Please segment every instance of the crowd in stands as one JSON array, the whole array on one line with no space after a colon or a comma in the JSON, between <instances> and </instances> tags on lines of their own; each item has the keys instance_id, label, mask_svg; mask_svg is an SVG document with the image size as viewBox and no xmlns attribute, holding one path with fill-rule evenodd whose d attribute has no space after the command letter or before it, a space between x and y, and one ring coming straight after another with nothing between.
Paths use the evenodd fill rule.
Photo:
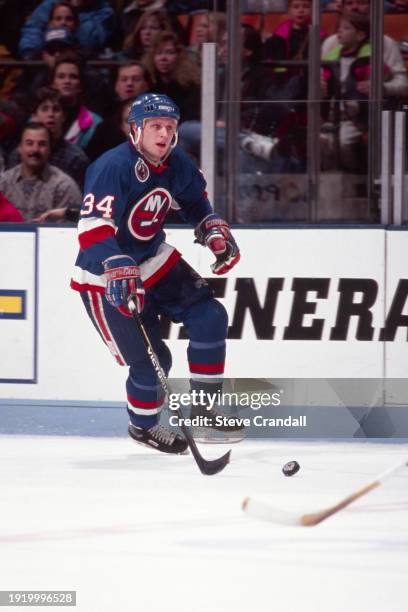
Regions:
<instances>
[{"instance_id":1,"label":"crowd in stands","mask_svg":"<svg viewBox=\"0 0 408 612\"><path fill-rule=\"evenodd\" d=\"M218 42L218 82L217 153L220 168L225 159L228 48L226 0L19 0L19 11L15 11L15 0L0 0L0 221L29 221L72 220L81 202L81 193L87 166L107 150L127 140L127 117L132 99L148 90L170 95L182 110L178 141L199 162L201 132L200 101L203 42ZM312 0L241 0L241 120L239 161L242 172L279 173L301 173L307 170L308 83L307 76ZM321 131L322 169L359 173L366 172L371 60L370 0L321 0ZM395 108L408 97L408 82L404 52L408 50L408 0L384 0L384 18L398 19L399 40L386 32L383 42L383 98L388 108ZM400 33L405 22L406 36Z\"/></svg>"}]
</instances>

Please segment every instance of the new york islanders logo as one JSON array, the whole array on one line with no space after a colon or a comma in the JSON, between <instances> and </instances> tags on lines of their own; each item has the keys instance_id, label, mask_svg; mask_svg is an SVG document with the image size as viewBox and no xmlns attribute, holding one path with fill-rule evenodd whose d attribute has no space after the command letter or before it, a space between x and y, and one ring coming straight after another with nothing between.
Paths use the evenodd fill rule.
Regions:
<instances>
[{"instance_id":1,"label":"new york islanders logo","mask_svg":"<svg viewBox=\"0 0 408 612\"><path fill-rule=\"evenodd\" d=\"M137 179L141 182L146 182L149 177L150 173L149 169L147 165L140 157L135 166L135 174Z\"/></svg>"},{"instance_id":2,"label":"new york islanders logo","mask_svg":"<svg viewBox=\"0 0 408 612\"><path fill-rule=\"evenodd\" d=\"M170 194L166 189L157 187L151 191L135 204L129 215L128 222L128 228L130 232L135 238L145 241L152 239L160 229L172 202L172 198Z\"/></svg>"}]
</instances>

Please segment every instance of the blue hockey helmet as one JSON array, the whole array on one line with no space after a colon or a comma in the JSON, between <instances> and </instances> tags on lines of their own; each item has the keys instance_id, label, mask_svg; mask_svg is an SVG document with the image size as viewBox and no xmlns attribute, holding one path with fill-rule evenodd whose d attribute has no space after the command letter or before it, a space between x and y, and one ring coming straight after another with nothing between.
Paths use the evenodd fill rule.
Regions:
<instances>
[{"instance_id":1,"label":"blue hockey helmet","mask_svg":"<svg viewBox=\"0 0 408 612\"><path fill-rule=\"evenodd\" d=\"M168 118L176 120L178 124L180 117L180 112L178 107L171 98L163 94L148 93L138 96L132 104L128 116L128 122L131 126L129 137L136 149L140 150L139 144L144 123L146 119L155 118ZM171 149L176 146L178 138L177 129L169 150L163 160L167 157ZM136 131L131 125L135 123Z\"/></svg>"},{"instance_id":2,"label":"blue hockey helmet","mask_svg":"<svg viewBox=\"0 0 408 612\"><path fill-rule=\"evenodd\" d=\"M180 118L180 112L178 107L172 99L166 95L162 94L149 93L138 96L132 104L128 116L128 124L135 123L138 128L143 128L144 122L146 119L159 117L175 119L178 122Z\"/></svg>"}]
</instances>

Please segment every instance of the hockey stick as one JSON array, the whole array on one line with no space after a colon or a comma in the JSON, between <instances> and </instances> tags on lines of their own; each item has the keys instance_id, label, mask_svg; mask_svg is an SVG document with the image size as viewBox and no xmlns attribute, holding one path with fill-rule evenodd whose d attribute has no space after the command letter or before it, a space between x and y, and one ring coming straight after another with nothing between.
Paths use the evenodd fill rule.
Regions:
<instances>
[{"instance_id":1,"label":"hockey stick","mask_svg":"<svg viewBox=\"0 0 408 612\"><path fill-rule=\"evenodd\" d=\"M230 460L230 451L217 459L213 460L207 460L203 458L198 449L194 439L190 431L184 423L184 418L180 408L176 408L175 412L180 420L180 427L186 439L192 454L201 472L206 475L213 475L223 470ZM162 388L166 396L169 397L171 391L165 374L156 355L148 335L139 315L133 300L129 298L128 305L130 310L135 321L150 360L155 370Z\"/></svg>"},{"instance_id":2,"label":"hockey stick","mask_svg":"<svg viewBox=\"0 0 408 612\"><path fill-rule=\"evenodd\" d=\"M295 526L315 526L348 506L355 501L381 485L386 479L392 475L399 469L404 466L408 466L408 462L405 461L394 466L380 474L372 481L355 491L345 498L333 506L326 509L312 513L306 513L301 515L284 511L271 507L267 503L254 499L248 497L244 499L242 506L244 512L254 517L276 523Z\"/></svg>"}]
</instances>

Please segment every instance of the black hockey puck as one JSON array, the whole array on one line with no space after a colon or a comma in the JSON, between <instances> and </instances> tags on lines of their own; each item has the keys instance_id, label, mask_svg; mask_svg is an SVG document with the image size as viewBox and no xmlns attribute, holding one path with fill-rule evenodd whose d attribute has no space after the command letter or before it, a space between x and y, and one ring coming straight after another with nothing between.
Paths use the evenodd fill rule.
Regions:
<instances>
[{"instance_id":1,"label":"black hockey puck","mask_svg":"<svg viewBox=\"0 0 408 612\"><path fill-rule=\"evenodd\" d=\"M284 475L288 477L294 475L299 471L300 467L299 463L296 461L290 461L283 466L282 471Z\"/></svg>"}]
</instances>

